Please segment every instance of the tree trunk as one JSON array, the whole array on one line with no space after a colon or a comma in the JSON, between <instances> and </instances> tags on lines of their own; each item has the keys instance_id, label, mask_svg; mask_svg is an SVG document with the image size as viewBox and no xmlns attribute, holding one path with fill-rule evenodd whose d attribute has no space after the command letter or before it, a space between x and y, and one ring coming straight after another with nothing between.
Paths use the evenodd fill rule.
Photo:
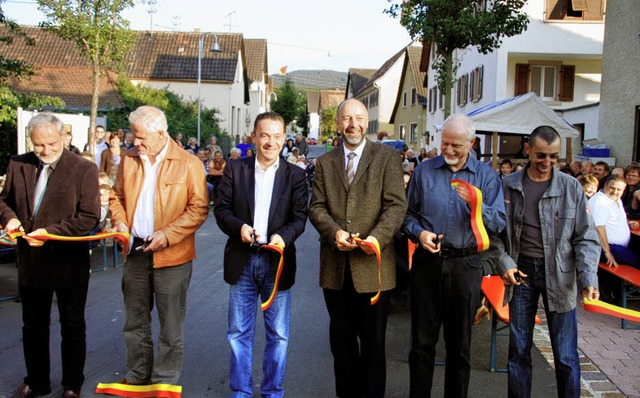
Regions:
<instances>
[{"instance_id":1,"label":"tree trunk","mask_svg":"<svg viewBox=\"0 0 640 398\"><path fill-rule=\"evenodd\" d=\"M445 100L444 109L444 118L446 119L451 113L451 99L453 88L452 74L453 66L453 51L448 51L445 56L445 79L444 102Z\"/></svg>"}]
</instances>

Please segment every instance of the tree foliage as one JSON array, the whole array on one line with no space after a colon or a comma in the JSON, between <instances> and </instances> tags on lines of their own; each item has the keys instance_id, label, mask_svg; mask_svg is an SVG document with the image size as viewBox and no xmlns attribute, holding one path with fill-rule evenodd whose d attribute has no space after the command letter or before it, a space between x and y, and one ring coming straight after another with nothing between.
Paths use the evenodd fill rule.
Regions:
<instances>
[{"instance_id":1,"label":"tree foliage","mask_svg":"<svg viewBox=\"0 0 640 398\"><path fill-rule=\"evenodd\" d=\"M286 126L287 125L298 118L300 114L300 108L303 107L306 111L306 104L304 101L305 96L301 95L301 92L295 88L291 80L287 78L282 86L277 89L276 90L277 99L272 99L270 103L271 110L280 114L283 118Z\"/></svg>"},{"instance_id":2,"label":"tree foliage","mask_svg":"<svg viewBox=\"0 0 640 398\"><path fill-rule=\"evenodd\" d=\"M486 54L501 46L503 38L518 35L527 29L528 17L522 10L527 0L407 0L401 3L392 4L385 12L399 19L413 39L419 39L424 43L435 43L437 47L437 58L433 68L438 72L437 85L445 93L445 117L451 113L451 96L456 74L458 62L454 62L453 55L456 49L463 49L470 46L476 47L480 53Z\"/></svg>"},{"instance_id":3,"label":"tree foliage","mask_svg":"<svg viewBox=\"0 0 640 398\"><path fill-rule=\"evenodd\" d=\"M56 34L62 38L74 42L77 46L80 55L86 59L92 66L92 79L93 87L91 108L90 131L94 131L99 101L99 93L100 75L108 69L118 70L125 55L134 43L134 32L129 30L129 22L121 17L121 12L134 5L134 0L37 0L41 11L45 14L47 20L40 24L43 28ZM88 136L90 144L89 146L93 152L93 134Z\"/></svg>"},{"instance_id":4,"label":"tree foliage","mask_svg":"<svg viewBox=\"0 0 640 398\"><path fill-rule=\"evenodd\" d=\"M320 119L320 123L321 141L329 137L333 137L335 134L337 129L336 125L337 109L337 105L322 110Z\"/></svg>"},{"instance_id":5,"label":"tree foliage","mask_svg":"<svg viewBox=\"0 0 640 398\"><path fill-rule=\"evenodd\" d=\"M14 39L19 37L25 39L27 45L34 46L34 40L28 36L25 32L21 30L19 25L5 16L1 6L4 0L0 0L0 49L5 45L12 45ZM27 77L33 75L33 67L25 62L24 61L7 58L0 54L0 85L6 84L7 79L12 77L16 78Z\"/></svg>"},{"instance_id":6,"label":"tree foliage","mask_svg":"<svg viewBox=\"0 0 640 398\"><path fill-rule=\"evenodd\" d=\"M118 84L119 94L125 106L120 109L115 109L107 113L107 118L110 128L127 127L129 114L138 107L142 105L151 105L160 108L166 114L170 134L175 137L178 132L182 133L184 137L196 136L197 126L197 101L186 101L180 96L166 89L157 89L133 84L124 77L120 77ZM207 143L210 136L214 135L220 137L226 135L221 130L219 124L219 111L215 108L210 109L203 107L201 111L201 137L202 143Z\"/></svg>"},{"instance_id":7,"label":"tree foliage","mask_svg":"<svg viewBox=\"0 0 640 398\"><path fill-rule=\"evenodd\" d=\"M64 101L58 98L51 97L34 94L26 95L17 93L7 86L0 85L0 175L4 175L10 158L17 153L17 143L16 138L17 124L17 108L21 107L25 109L32 108L41 109L45 107L58 108L64 108Z\"/></svg>"}]
</instances>

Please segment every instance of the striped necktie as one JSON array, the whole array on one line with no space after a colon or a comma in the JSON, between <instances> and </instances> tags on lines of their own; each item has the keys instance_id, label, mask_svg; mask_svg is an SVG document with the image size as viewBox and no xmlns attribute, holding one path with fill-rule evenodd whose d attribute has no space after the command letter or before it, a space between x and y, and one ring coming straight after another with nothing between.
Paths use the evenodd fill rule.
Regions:
<instances>
[{"instance_id":1,"label":"striped necktie","mask_svg":"<svg viewBox=\"0 0 640 398\"><path fill-rule=\"evenodd\" d=\"M353 158L357 155L353 152L351 152L347 155L348 159L346 170L348 186L349 184L350 186L354 179L355 175L354 169Z\"/></svg>"},{"instance_id":2,"label":"striped necktie","mask_svg":"<svg viewBox=\"0 0 640 398\"><path fill-rule=\"evenodd\" d=\"M43 197L46 190L49 174L50 164L44 164L36 184L34 194L33 215L36 215L38 211Z\"/></svg>"}]
</instances>

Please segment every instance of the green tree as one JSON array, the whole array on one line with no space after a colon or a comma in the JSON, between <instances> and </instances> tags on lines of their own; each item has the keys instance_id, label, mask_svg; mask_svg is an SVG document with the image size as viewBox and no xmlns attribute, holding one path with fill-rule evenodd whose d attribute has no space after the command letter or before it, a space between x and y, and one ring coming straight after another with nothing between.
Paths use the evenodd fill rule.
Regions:
<instances>
[{"instance_id":1,"label":"green tree","mask_svg":"<svg viewBox=\"0 0 640 398\"><path fill-rule=\"evenodd\" d=\"M42 109L43 107L60 108L64 108L65 105L62 99L34 94L27 95L16 93L12 89L5 85L0 85L0 175L4 175L11 156L17 153L17 143L16 139L17 125L17 107Z\"/></svg>"},{"instance_id":2,"label":"green tree","mask_svg":"<svg viewBox=\"0 0 640 398\"><path fill-rule=\"evenodd\" d=\"M121 12L134 5L134 0L38 0L39 8L46 16L47 20L41 23L41 27L56 34L62 38L76 43L80 55L86 59L92 67L92 96L89 132L95 131L95 123L99 101L100 74L109 69L114 70L119 68L125 55L134 43L134 33L128 29L130 23L121 17ZM88 134L89 148L94 152L93 134Z\"/></svg>"},{"instance_id":3,"label":"green tree","mask_svg":"<svg viewBox=\"0 0 640 398\"><path fill-rule=\"evenodd\" d=\"M320 142L323 142L323 140L334 135L336 131L336 126L337 106L333 106L322 110L320 120Z\"/></svg>"},{"instance_id":4,"label":"green tree","mask_svg":"<svg viewBox=\"0 0 640 398\"><path fill-rule=\"evenodd\" d=\"M300 99L302 96L300 91L295 88L291 80L287 78L282 86L276 89L277 99L272 99L270 103L271 110L280 114L283 118L285 122L285 126L289 125L289 123L295 120L299 115Z\"/></svg>"},{"instance_id":5,"label":"green tree","mask_svg":"<svg viewBox=\"0 0 640 398\"><path fill-rule=\"evenodd\" d=\"M406 28L412 38L419 39L426 44L435 43L437 47L437 58L433 66L437 73L437 83L445 98L445 118L451 113L451 97L459 61L455 61L453 56L456 49L463 49L473 45L482 55L500 47L503 38L518 35L527 29L528 17L522 10L527 0L407 0L401 3L392 4L385 12L396 18L400 18L400 23Z\"/></svg>"}]
</instances>

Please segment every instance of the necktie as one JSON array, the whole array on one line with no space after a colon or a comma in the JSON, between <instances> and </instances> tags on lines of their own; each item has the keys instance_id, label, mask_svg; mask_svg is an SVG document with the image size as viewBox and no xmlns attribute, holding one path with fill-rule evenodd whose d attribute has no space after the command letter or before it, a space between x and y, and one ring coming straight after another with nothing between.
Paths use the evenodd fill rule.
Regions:
<instances>
[{"instance_id":1,"label":"necktie","mask_svg":"<svg viewBox=\"0 0 640 398\"><path fill-rule=\"evenodd\" d=\"M351 152L347 155L348 159L346 171L348 186L349 184L350 186L354 179L355 175L354 169L353 158L357 155L353 152Z\"/></svg>"},{"instance_id":2,"label":"necktie","mask_svg":"<svg viewBox=\"0 0 640 398\"><path fill-rule=\"evenodd\" d=\"M46 190L49 174L50 165L45 163L41 171L35 187L34 200L34 204L33 208L34 208L33 214L36 215L37 213L43 197Z\"/></svg>"}]
</instances>

